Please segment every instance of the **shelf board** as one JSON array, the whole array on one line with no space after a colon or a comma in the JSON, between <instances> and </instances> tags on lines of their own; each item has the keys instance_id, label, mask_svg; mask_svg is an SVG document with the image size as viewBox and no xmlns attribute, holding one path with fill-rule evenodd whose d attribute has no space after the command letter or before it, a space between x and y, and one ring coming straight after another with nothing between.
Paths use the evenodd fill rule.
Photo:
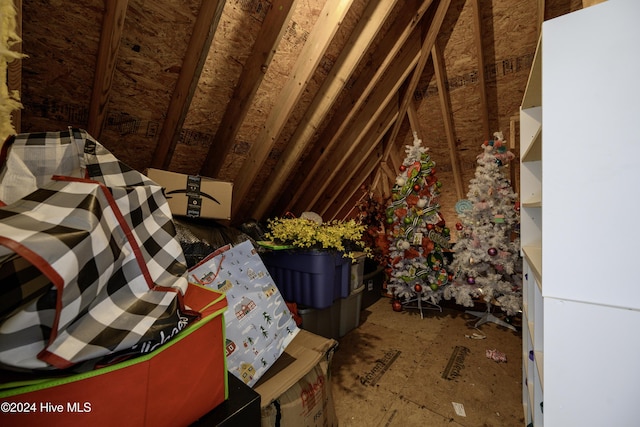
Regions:
<instances>
[{"instance_id":1,"label":"shelf board","mask_svg":"<svg viewBox=\"0 0 640 427\"><path fill-rule=\"evenodd\" d=\"M525 259L529 265L533 272L538 286L541 291L542 281L542 250L541 246L524 246L522 249Z\"/></svg>"},{"instance_id":2,"label":"shelf board","mask_svg":"<svg viewBox=\"0 0 640 427\"><path fill-rule=\"evenodd\" d=\"M521 206L525 208L538 208L542 207L542 200L538 199L532 200L534 199L526 201L525 201L521 203Z\"/></svg>"},{"instance_id":3,"label":"shelf board","mask_svg":"<svg viewBox=\"0 0 640 427\"><path fill-rule=\"evenodd\" d=\"M527 108L536 107L542 105L542 86L541 88L542 80L542 37L540 36L537 46L536 53L535 53L531 70L522 102L522 108Z\"/></svg>"},{"instance_id":4,"label":"shelf board","mask_svg":"<svg viewBox=\"0 0 640 427\"><path fill-rule=\"evenodd\" d=\"M532 141L523 154L521 160L523 162L528 162L537 161L541 160L542 150L542 126L540 125L537 129Z\"/></svg>"}]
</instances>

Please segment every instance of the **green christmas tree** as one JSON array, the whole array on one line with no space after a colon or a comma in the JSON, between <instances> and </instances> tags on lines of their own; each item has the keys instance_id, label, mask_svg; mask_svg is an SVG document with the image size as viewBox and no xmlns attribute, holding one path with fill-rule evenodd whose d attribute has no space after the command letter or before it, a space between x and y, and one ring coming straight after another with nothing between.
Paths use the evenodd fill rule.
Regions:
<instances>
[{"instance_id":1,"label":"green christmas tree","mask_svg":"<svg viewBox=\"0 0 640 427\"><path fill-rule=\"evenodd\" d=\"M414 140L412 145L406 145L406 155L393 188L392 201L386 212L388 228L389 250L388 283L386 288L394 294L394 310L398 311L416 305L422 315L423 302L436 307L450 278L446 269L442 251L449 246L449 230L439 212L440 207L437 202L441 185L435 174L435 162L431 159L427 148L421 146L422 142L414 132Z\"/></svg>"},{"instance_id":2,"label":"green christmas tree","mask_svg":"<svg viewBox=\"0 0 640 427\"><path fill-rule=\"evenodd\" d=\"M519 236L517 232L519 224L519 213L516 202L517 196L502 170L514 156L507 148L500 132L496 132L493 140L482 143L483 153L478 156L475 176L470 182L467 199L459 202L456 207L460 220L456 225L457 232L457 240L453 248L454 256L450 269L454 274L454 283L445 290L445 299L452 299L464 306L474 306L474 299L482 299L487 305L487 312L469 312L481 318L476 325L489 321L512 327L490 314L492 304L499 306L509 315L513 315L520 311L522 302L519 250Z\"/></svg>"}]
</instances>

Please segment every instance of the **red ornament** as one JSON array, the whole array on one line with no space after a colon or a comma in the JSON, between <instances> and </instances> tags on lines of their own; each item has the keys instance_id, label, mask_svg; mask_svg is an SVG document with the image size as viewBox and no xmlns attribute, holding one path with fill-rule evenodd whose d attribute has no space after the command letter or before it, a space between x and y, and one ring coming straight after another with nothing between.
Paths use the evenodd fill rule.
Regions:
<instances>
[{"instance_id":1,"label":"red ornament","mask_svg":"<svg viewBox=\"0 0 640 427\"><path fill-rule=\"evenodd\" d=\"M459 231L461 231L463 229L463 225L459 222L458 221L455 225L456 229Z\"/></svg>"},{"instance_id":2,"label":"red ornament","mask_svg":"<svg viewBox=\"0 0 640 427\"><path fill-rule=\"evenodd\" d=\"M397 300L393 300L392 303L392 309L397 312L403 311L402 310L402 304Z\"/></svg>"},{"instance_id":3,"label":"red ornament","mask_svg":"<svg viewBox=\"0 0 640 427\"><path fill-rule=\"evenodd\" d=\"M417 293L421 293L422 291L422 286L420 284L416 284L414 287L414 289Z\"/></svg>"},{"instance_id":4,"label":"red ornament","mask_svg":"<svg viewBox=\"0 0 640 427\"><path fill-rule=\"evenodd\" d=\"M416 192L419 192L421 188L422 187L418 184L416 184L413 186L413 190Z\"/></svg>"},{"instance_id":5,"label":"red ornament","mask_svg":"<svg viewBox=\"0 0 640 427\"><path fill-rule=\"evenodd\" d=\"M430 231L434 229L434 225L432 224L427 224L427 229Z\"/></svg>"},{"instance_id":6,"label":"red ornament","mask_svg":"<svg viewBox=\"0 0 640 427\"><path fill-rule=\"evenodd\" d=\"M447 277L449 282L453 281L453 275L451 274L450 273Z\"/></svg>"},{"instance_id":7,"label":"red ornament","mask_svg":"<svg viewBox=\"0 0 640 427\"><path fill-rule=\"evenodd\" d=\"M402 173L403 172L407 169L405 165L400 165L399 169Z\"/></svg>"}]
</instances>

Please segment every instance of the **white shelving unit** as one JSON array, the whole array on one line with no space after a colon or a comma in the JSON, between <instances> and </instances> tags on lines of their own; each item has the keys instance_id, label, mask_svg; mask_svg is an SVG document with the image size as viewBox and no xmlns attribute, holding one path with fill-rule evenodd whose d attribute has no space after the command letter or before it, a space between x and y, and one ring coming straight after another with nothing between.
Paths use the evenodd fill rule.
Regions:
<instances>
[{"instance_id":1,"label":"white shelving unit","mask_svg":"<svg viewBox=\"0 0 640 427\"><path fill-rule=\"evenodd\" d=\"M523 260L523 357L523 405L527 424L542 425L542 403L544 378L543 359L543 339L544 327L542 303L542 83L541 79L542 67L542 50L539 42L520 112L521 180L521 240Z\"/></svg>"},{"instance_id":2,"label":"white shelving unit","mask_svg":"<svg viewBox=\"0 0 640 427\"><path fill-rule=\"evenodd\" d=\"M579 426L640 426L640 415L637 410L640 366L636 360L640 350L640 340L635 336L640 329L640 250L640 228L638 222L640 206L640 57L637 42L640 38L640 3L636 0L610 0L542 23L542 34L521 108L521 238L524 263L523 334L523 403L526 425L554 427Z\"/></svg>"}]
</instances>

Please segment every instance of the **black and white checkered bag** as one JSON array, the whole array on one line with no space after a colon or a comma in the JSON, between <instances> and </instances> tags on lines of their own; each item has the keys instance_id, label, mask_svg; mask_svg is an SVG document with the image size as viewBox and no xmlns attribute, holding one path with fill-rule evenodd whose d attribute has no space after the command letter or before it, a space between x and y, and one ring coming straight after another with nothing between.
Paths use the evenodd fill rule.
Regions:
<instances>
[{"instance_id":1,"label":"black and white checkered bag","mask_svg":"<svg viewBox=\"0 0 640 427\"><path fill-rule=\"evenodd\" d=\"M7 205L0 208L0 365L12 369L43 369L68 368L84 362L124 353L146 353L166 342L198 315L183 306L182 297L187 288L186 263L162 188L140 173L123 164L84 130L71 129L67 132L21 134L9 139L2 150L9 148L0 180L0 199Z\"/></svg>"}]
</instances>

